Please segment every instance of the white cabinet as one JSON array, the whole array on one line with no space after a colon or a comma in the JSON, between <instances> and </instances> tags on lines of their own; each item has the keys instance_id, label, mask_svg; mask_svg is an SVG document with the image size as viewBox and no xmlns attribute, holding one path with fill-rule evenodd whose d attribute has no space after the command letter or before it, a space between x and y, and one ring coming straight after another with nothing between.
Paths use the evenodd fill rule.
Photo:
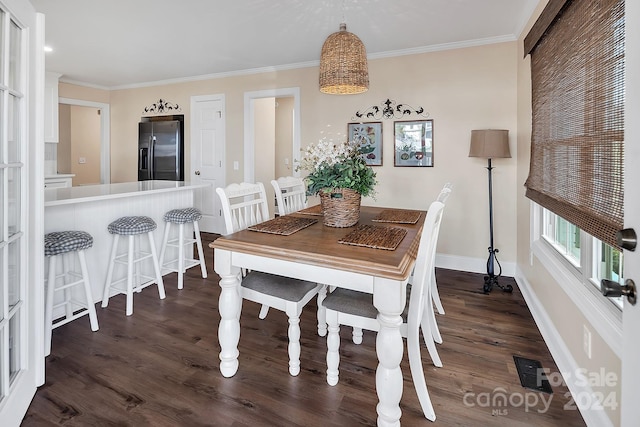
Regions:
<instances>
[{"instance_id":1,"label":"white cabinet","mask_svg":"<svg viewBox=\"0 0 640 427\"><path fill-rule=\"evenodd\" d=\"M58 188L72 187L72 176L68 176L64 177L45 177L45 189Z\"/></svg>"},{"instance_id":2,"label":"white cabinet","mask_svg":"<svg viewBox=\"0 0 640 427\"><path fill-rule=\"evenodd\" d=\"M58 81L61 74L49 72L47 72L45 76L45 95L44 99L45 105L45 112L44 114L45 118L44 141L48 143L59 143L59 136L58 93Z\"/></svg>"}]
</instances>

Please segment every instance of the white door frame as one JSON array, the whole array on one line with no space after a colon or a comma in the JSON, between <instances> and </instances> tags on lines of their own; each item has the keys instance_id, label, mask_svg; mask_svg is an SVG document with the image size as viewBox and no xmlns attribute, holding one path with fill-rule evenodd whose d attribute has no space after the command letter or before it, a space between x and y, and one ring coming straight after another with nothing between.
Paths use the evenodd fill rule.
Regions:
<instances>
[{"instance_id":1,"label":"white door frame","mask_svg":"<svg viewBox=\"0 0 640 427\"><path fill-rule=\"evenodd\" d=\"M640 235L640 201L637 196L638 186L640 182L640 171L637 164L640 159L640 125L636 119L640 113L640 1L625 1L625 129L624 133L625 145L625 165L624 169L625 193L625 228L633 228ZM625 298L623 313L623 342L621 376L621 427L637 426L640 418L640 370L637 365L640 361L640 338L638 334L640 327L640 302L633 306ZM624 249L624 277L635 281L636 286L640 288L640 247L633 252Z\"/></svg>"},{"instance_id":2,"label":"white door frame","mask_svg":"<svg viewBox=\"0 0 640 427\"><path fill-rule=\"evenodd\" d=\"M59 104L65 104L77 106L90 107L100 110L101 124L101 139L100 162L100 178L101 184L110 184L110 105L105 103L60 97L58 101Z\"/></svg>"},{"instance_id":3,"label":"white door frame","mask_svg":"<svg viewBox=\"0 0 640 427\"><path fill-rule=\"evenodd\" d=\"M290 88L286 88L265 90L249 92L245 92L244 97L244 182L254 182L255 178L255 132L254 125L255 119L254 100L264 98L280 98L293 97L294 101L293 112L294 116L293 120L292 165L296 165L300 158L300 87L294 87ZM292 168L292 176L299 176L299 172Z\"/></svg>"}]
</instances>

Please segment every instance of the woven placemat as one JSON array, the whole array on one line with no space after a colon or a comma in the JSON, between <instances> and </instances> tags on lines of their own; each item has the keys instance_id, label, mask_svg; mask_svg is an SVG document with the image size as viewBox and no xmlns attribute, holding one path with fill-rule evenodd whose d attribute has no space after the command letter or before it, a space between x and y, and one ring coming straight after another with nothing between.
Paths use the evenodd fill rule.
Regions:
<instances>
[{"instance_id":1,"label":"woven placemat","mask_svg":"<svg viewBox=\"0 0 640 427\"><path fill-rule=\"evenodd\" d=\"M375 218L371 220L374 222L400 223L411 224L415 224L419 219L422 213L422 212L413 210L395 209L386 209Z\"/></svg>"},{"instance_id":2,"label":"woven placemat","mask_svg":"<svg viewBox=\"0 0 640 427\"><path fill-rule=\"evenodd\" d=\"M394 227L390 227L364 224L366 225L360 225L353 231L340 240L339 243L358 246L362 246L376 249L395 250L407 233L405 229Z\"/></svg>"},{"instance_id":3,"label":"woven placemat","mask_svg":"<svg viewBox=\"0 0 640 427\"><path fill-rule=\"evenodd\" d=\"M322 216L322 208L320 204L319 204L301 210L297 212L302 214L313 215Z\"/></svg>"},{"instance_id":4,"label":"woven placemat","mask_svg":"<svg viewBox=\"0 0 640 427\"><path fill-rule=\"evenodd\" d=\"M285 216L281 216L247 228L248 230L266 233L285 235L290 235L317 222L319 220L312 218L304 218L287 215Z\"/></svg>"}]
</instances>

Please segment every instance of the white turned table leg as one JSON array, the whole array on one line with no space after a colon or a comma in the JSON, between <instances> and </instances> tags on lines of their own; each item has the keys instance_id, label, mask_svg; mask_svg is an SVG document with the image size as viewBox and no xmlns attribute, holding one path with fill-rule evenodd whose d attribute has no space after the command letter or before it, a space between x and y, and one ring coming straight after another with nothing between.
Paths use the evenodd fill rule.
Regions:
<instances>
[{"instance_id":1,"label":"white turned table leg","mask_svg":"<svg viewBox=\"0 0 640 427\"><path fill-rule=\"evenodd\" d=\"M339 353L340 341L339 331L340 329L338 323L337 314L335 311L331 311L326 317L328 327L327 344L327 354L326 358L327 364L327 383L332 386L335 386L339 380L339 365L340 357Z\"/></svg>"},{"instance_id":2,"label":"white turned table leg","mask_svg":"<svg viewBox=\"0 0 640 427\"><path fill-rule=\"evenodd\" d=\"M403 378L400 366L404 349L404 344L399 328L402 323L401 315L406 301L406 293L405 284L387 279L376 278L374 282L374 304L379 312L377 318L380 324L380 328L376 340L376 351L379 362L376 372L376 390L379 401L376 409L378 414L377 425L385 427L400 427L401 410L399 404L403 389Z\"/></svg>"},{"instance_id":3,"label":"white turned table leg","mask_svg":"<svg viewBox=\"0 0 640 427\"><path fill-rule=\"evenodd\" d=\"M289 319L288 337L289 341L288 345L289 363L289 371L292 376L297 376L300 372L300 356L301 352L300 343L300 320L298 316L291 315Z\"/></svg>"},{"instance_id":4,"label":"white turned table leg","mask_svg":"<svg viewBox=\"0 0 640 427\"><path fill-rule=\"evenodd\" d=\"M216 249L214 252L214 259L215 271L220 277L220 283L221 291L218 308L220 313L221 318L218 330L218 337L221 350L219 355L220 359L220 371L224 377L230 377L236 374L239 365L238 358L239 353L238 349L238 345L240 334L240 323L239 323L241 304L239 289L240 285L240 269L231 265L231 254L227 251Z\"/></svg>"}]
</instances>

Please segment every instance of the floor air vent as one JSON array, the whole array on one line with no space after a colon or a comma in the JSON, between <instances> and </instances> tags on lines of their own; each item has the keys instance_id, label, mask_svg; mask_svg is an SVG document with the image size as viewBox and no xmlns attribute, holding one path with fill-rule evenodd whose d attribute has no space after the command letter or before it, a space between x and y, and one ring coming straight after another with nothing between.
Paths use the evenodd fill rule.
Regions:
<instances>
[{"instance_id":1,"label":"floor air vent","mask_svg":"<svg viewBox=\"0 0 640 427\"><path fill-rule=\"evenodd\" d=\"M551 386L544 373L540 361L520 357L513 355L514 360L520 381L522 386L526 388L551 394L553 392Z\"/></svg>"}]
</instances>

